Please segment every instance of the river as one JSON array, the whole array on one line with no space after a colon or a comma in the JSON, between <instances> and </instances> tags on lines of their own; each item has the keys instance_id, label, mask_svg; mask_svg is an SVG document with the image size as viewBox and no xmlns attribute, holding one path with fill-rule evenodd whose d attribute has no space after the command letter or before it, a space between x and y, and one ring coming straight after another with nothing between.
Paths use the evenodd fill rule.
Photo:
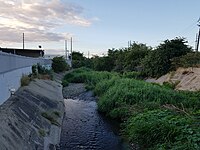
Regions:
<instances>
[{"instance_id":1,"label":"river","mask_svg":"<svg viewBox=\"0 0 200 150\"><path fill-rule=\"evenodd\" d=\"M65 116L63 120L60 145L60 150L125 150L129 149L128 144L124 143L118 134L119 131L116 130L116 125L112 123L102 115L98 113L96 99L93 95L91 91L85 91L83 85L79 84L80 85L74 84L69 86L67 90L64 90L65 94L63 94L66 99L64 100L65 106ZM73 91L78 89L78 93Z\"/></svg>"}]
</instances>

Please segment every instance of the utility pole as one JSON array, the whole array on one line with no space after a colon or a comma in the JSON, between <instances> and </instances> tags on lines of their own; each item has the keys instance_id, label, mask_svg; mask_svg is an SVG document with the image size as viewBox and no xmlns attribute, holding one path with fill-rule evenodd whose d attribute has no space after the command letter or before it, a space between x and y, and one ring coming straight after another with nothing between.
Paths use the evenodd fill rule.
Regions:
<instances>
[{"instance_id":1,"label":"utility pole","mask_svg":"<svg viewBox=\"0 0 200 150\"><path fill-rule=\"evenodd\" d=\"M67 40L65 40L65 50L66 60L70 59L69 58L69 52L67 48Z\"/></svg>"},{"instance_id":2,"label":"utility pole","mask_svg":"<svg viewBox=\"0 0 200 150\"><path fill-rule=\"evenodd\" d=\"M89 60L89 56L90 54L88 50L88 52L88 58Z\"/></svg>"},{"instance_id":3,"label":"utility pole","mask_svg":"<svg viewBox=\"0 0 200 150\"><path fill-rule=\"evenodd\" d=\"M129 40L128 42L128 49L129 47Z\"/></svg>"},{"instance_id":4,"label":"utility pole","mask_svg":"<svg viewBox=\"0 0 200 150\"><path fill-rule=\"evenodd\" d=\"M24 32L23 34L23 50L24 48Z\"/></svg>"},{"instance_id":5,"label":"utility pole","mask_svg":"<svg viewBox=\"0 0 200 150\"><path fill-rule=\"evenodd\" d=\"M199 27L199 31L196 37L196 51L197 53L199 48L200 34L200 18L199 18L197 26Z\"/></svg>"},{"instance_id":6,"label":"utility pole","mask_svg":"<svg viewBox=\"0 0 200 150\"><path fill-rule=\"evenodd\" d=\"M72 66L72 53L73 49L72 51L73 47L73 45L72 41L73 43L72 38L71 36L71 68Z\"/></svg>"}]
</instances>

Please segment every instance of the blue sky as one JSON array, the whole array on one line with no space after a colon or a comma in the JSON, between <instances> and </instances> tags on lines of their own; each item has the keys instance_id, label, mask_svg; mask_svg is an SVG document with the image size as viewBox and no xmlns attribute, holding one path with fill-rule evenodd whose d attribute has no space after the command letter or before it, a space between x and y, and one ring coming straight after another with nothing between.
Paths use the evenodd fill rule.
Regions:
<instances>
[{"instance_id":1,"label":"blue sky","mask_svg":"<svg viewBox=\"0 0 200 150\"><path fill-rule=\"evenodd\" d=\"M40 44L46 51L46 53L57 54L64 54L64 39L68 39L72 36L74 40L73 46L74 50L82 52L86 55L88 51L92 54L105 54L109 48L121 48L127 46L129 40L141 43L145 43L149 46L155 47L164 40L174 38L178 36L184 37L188 40L190 45L194 47L195 35L198 32L197 21L200 16L200 12L199 8L200 4L200 0L118 0L22 0L9 0L10 4L3 1L5 0L0 0L0 28L0 32L3 36L0 37L0 47L21 47L21 42L22 32L25 32L26 48L36 48ZM9 13L12 8L15 13ZM20 10L23 10L22 15L15 15L21 13ZM7 7L9 11L4 10Z\"/></svg>"}]
</instances>

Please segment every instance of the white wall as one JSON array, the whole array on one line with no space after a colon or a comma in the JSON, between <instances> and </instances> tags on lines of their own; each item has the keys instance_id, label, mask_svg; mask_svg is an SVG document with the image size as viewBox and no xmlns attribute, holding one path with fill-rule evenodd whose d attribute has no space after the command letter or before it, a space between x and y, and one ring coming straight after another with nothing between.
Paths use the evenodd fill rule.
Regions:
<instances>
[{"instance_id":1,"label":"white wall","mask_svg":"<svg viewBox=\"0 0 200 150\"><path fill-rule=\"evenodd\" d=\"M20 81L23 74L26 74L27 75L32 72L32 67L25 67L27 68L22 68L14 70L9 72L3 73L0 74L0 104L1 104L10 97L11 93L10 94L10 89L14 89L17 90L21 85Z\"/></svg>"},{"instance_id":2,"label":"white wall","mask_svg":"<svg viewBox=\"0 0 200 150\"><path fill-rule=\"evenodd\" d=\"M22 56L16 55L0 52L0 73L3 73L11 71L16 69L32 66L34 64L40 63L38 64L42 65L48 65L52 63L52 61L48 59L40 58L34 58Z\"/></svg>"},{"instance_id":3,"label":"white wall","mask_svg":"<svg viewBox=\"0 0 200 150\"><path fill-rule=\"evenodd\" d=\"M11 88L17 90L20 86L20 81L23 74L28 74L32 72L32 65L39 63L41 65L47 67L45 68L50 68L52 61L47 59L41 58L33 58L21 56L0 52L0 105L10 97L10 90Z\"/></svg>"}]
</instances>

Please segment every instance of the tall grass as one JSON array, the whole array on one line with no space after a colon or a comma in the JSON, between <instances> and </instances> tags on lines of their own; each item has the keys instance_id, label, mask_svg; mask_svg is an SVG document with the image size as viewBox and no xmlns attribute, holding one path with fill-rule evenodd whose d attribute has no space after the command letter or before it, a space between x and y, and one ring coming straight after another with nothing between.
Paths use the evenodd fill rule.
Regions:
<instances>
[{"instance_id":1,"label":"tall grass","mask_svg":"<svg viewBox=\"0 0 200 150\"><path fill-rule=\"evenodd\" d=\"M150 149L200 149L200 92L188 92L176 91L172 89L163 87L155 84L147 83L143 81L136 80L130 76L120 75L115 73L105 72L98 72L81 68L65 76L64 80L77 83L82 82L86 83L95 93L99 97L98 104L98 110L105 113L108 116L112 118L117 118L124 121L123 126L124 127L123 134L128 138L130 142L135 142L139 144L141 148Z\"/></svg>"}]
</instances>

